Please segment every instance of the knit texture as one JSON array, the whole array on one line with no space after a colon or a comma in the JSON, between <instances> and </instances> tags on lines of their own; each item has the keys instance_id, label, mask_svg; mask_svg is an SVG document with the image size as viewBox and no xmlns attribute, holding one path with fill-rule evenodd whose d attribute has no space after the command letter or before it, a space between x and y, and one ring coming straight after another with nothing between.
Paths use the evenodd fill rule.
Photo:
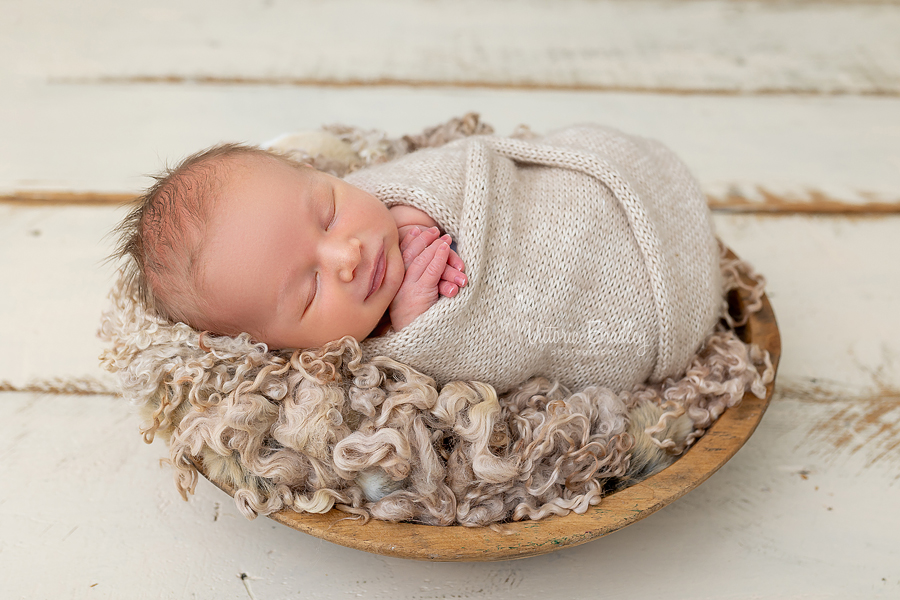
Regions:
<instances>
[{"instance_id":1,"label":"knit texture","mask_svg":"<svg viewBox=\"0 0 900 600\"><path fill-rule=\"evenodd\" d=\"M432 376L440 386L455 380L476 380L491 384L501 393L536 374L555 379L574 390L593 384L620 391L680 374L719 318L721 299L717 248L703 194L684 164L659 143L598 126L577 126L531 140L484 136L467 137L438 148L421 150L391 162L351 174L346 180L368 191L388 205L407 204L427 212L457 243L457 250L466 265L468 284L453 298L444 298L405 328L362 342L364 357L387 356Z\"/></svg>"}]
</instances>

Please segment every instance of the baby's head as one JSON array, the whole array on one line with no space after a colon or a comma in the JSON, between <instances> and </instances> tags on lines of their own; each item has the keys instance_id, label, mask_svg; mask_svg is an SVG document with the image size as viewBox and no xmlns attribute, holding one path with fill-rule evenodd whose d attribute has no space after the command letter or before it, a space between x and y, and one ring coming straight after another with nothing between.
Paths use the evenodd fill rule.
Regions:
<instances>
[{"instance_id":1,"label":"baby's head","mask_svg":"<svg viewBox=\"0 0 900 600\"><path fill-rule=\"evenodd\" d=\"M244 332L274 348L311 348L350 334L361 341L375 329L400 287L404 274L396 223L385 205L370 194L342 180L252 146L221 145L194 155L159 176L118 230L121 239L117 256L127 259L142 302L166 319L186 323L197 329L230 335Z\"/></svg>"}]
</instances>

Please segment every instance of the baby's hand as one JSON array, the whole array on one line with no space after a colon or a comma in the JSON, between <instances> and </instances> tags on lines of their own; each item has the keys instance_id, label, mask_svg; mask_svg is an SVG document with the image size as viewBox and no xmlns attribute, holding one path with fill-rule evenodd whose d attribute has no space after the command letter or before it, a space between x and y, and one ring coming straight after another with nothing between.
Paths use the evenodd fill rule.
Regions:
<instances>
[{"instance_id":1,"label":"baby's hand","mask_svg":"<svg viewBox=\"0 0 900 600\"><path fill-rule=\"evenodd\" d=\"M405 266L408 270L414 260L430 245L439 239L445 240L449 245L452 241L449 235L440 236L440 232L437 227L428 228L415 225L401 228L401 240L400 247ZM438 290L441 295L448 297L453 297L458 293L459 289L467 284L467 277L464 272L465 266L463 262L456 252L451 249L448 258L447 263L438 286Z\"/></svg>"},{"instance_id":2,"label":"baby's hand","mask_svg":"<svg viewBox=\"0 0 900 600\"><path fill-rule=\"evenodd\" d=\"M413 253L423 245L412 241L434 238L436 233L423 237L423 232L416 229L417 233L410 231L404 237L404 242L410 241L405 246L400 244L407 269L401 287L390 305L389 312L393 328L398 331L429 309L438 300L439 292L444 295L455 295L458 291L458 286L443 279L444 274L448 269L461 273L456 267L451 267L448 263L452 252L449 246L450 240L449 236L438 237L434 239L417 254ZM454 285L455 290L448 289L449 285Z\"/></svg>"}]
</instances>

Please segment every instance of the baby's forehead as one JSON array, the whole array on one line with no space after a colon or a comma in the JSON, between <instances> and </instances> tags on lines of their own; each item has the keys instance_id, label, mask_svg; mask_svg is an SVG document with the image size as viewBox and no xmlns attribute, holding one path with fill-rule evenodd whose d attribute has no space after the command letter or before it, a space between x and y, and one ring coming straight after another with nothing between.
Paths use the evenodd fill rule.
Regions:
<instances>
[{"instance_id":1,"label":"baby's forehead","mask_svg":"<svg viewBox=\"0 0 900 600\"><path fill-rule=\"evenodd\" d=\"M277 168L280 162L277 158L266 153L261 152L259 153L240 153L218 157L217 164L213 165L220 173L220 178L227 180L239 176L246 176L247 173L263 172L273 168Z\"/></svg>"},{"instance_id":2,"label":"baby's forehead","mask_svg":"<svg viewBox=\"0 0 900 600\"><path fill-rule=\"evenodd\" d=\"M309 180L316 171L308 166L296 162L288 158L269 153L261 150L259 153L243 154L221 157L220 170L220 181L225 184L244 180L250 176L259 176L276 179L283 177L289 177L295 180L299 177Z\"/></svg>"},{"instance_id":3,"label":"baby's forehead","mask_svg":"<svg viewBox=\"0 0 900 600\"><path fill-rule=\"evenodd\" d=\"M246 168L253 168L257 169L277 167L281 167L291 170L304 171L308 166L285 156L260 149L252 152L245 152L223 156L224 159L234 161L234 164Z\"/></svg>"},{"instance_id":4,"label":"baby's forehead","mask_svg":"<svg viewBox=\"0 0 900 600\"><path fill-rule=\"evenodd\" d=\"M292 197L292 202L313 203L316 191L327 183L315 169L283 157L262 152L250 154L243 154L224 157L217 169L217 182L220 189L213 196L210 208L212 220L235 203L243 204L249 202L262 210L264 205L275 209L278 202L272 203L274 198Z\"/></svg>"}]
</instances>

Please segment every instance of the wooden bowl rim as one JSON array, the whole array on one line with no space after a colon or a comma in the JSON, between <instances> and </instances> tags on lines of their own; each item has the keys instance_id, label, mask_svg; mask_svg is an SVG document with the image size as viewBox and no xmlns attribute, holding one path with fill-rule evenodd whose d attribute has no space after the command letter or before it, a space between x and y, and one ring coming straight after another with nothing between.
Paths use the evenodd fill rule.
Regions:
<instances>
[{"instance_id":1,"label":"wooden bowl rim","mask_svg":"<svg viewBox=\"0 0 900 600\"><path fill-rule=\"evenodd\" d=\"M300 513L287 509L269 515L273 520L294 529L343 546L392 557L436 561L494 561L526 558L581 544L602 537L653 514L703 483L735 454L754 432L770 402L774 389L774 378L761 399L748 392L737 407L726 410L713 426L674 464L642 482L604 497L599 505L590 509L583 515L572 514L562 517L550 517L540 521L522 521L503 525L503 534L486 527L439 526L371 520L364 525L335 509L323 514ZM780 335L771 305L764 294L762 309L751 316L744 330L744 339L768 351L777 372L781 351ZM234 488L211 480L220 489L233 496ZM197 460L197 468L209 480L201 462ZM739 296L738 302L741 306L747 298Z\"/></svg>"}]
</instances>

